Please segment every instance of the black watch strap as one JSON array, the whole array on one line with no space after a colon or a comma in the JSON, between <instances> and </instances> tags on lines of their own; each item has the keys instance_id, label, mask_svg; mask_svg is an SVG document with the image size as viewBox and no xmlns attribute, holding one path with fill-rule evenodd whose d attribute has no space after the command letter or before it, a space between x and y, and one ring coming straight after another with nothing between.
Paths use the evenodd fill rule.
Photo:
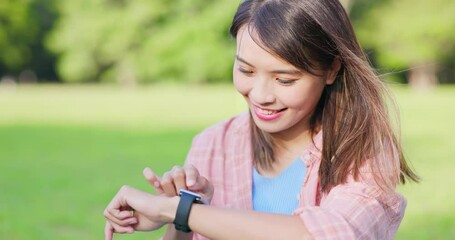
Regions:
<instances>
[{"instance_id":1,"label":"black watch strap","mask_svg":"<svg viewBox=\"0 0 455 240\"><path fill-rule=\"evenodd\" d=\"M191 232L191 230L188 225L188 222L189 216L193 203L200 203L201 197L201 196L192 192L185 190L180 190L180 199L176 213L176 214L175 218L173 222L175 226L176 230L178 230L186 233Z\"/></svg>"}]
</instances>

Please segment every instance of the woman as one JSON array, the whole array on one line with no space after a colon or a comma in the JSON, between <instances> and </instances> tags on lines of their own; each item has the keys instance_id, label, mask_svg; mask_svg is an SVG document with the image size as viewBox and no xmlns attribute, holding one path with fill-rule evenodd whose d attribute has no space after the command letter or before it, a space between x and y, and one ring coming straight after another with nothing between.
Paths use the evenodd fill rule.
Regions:
<instances>
[{"instance_id":1,"label":"woman","mask_svg":"<svg viewBox=\"0 0 455 240\"><path fill-rule=\"evenodd\" d=\"M391 123L383 96L386 90L379 78L375 75L357 41L348 17L340 3L334 0L248 0L242 2L236 13L230 31L238 43L234 68L234 86L244 97L249 107L249 111L207 129L195 138L184 168L175 167L159 179L148 167L143 173L159 194L152 195L127 186L122 187L106 209L106 238L111 239L114 232L125 233L157 229L169 223L164 239L304 239L308 238L371 239L392 239L403 217L406 203L403 197L395 192L396 185L408 178L415 181L419 179L407 165L402 153L400 143ZM200 196L208 201L209 205L197 204ZM180 189L187 189L194 193L181 192L178 197Z\"/></svg>"}]
</instances>

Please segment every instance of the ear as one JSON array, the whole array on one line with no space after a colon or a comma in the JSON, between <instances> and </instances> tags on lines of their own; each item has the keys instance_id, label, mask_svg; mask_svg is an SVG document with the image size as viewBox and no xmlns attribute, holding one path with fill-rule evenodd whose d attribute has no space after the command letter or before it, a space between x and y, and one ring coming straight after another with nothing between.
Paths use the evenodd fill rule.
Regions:
<instances>
[{"instance_id":1,"label":"ear","mask_svg":"<svg viewBox=\"0 0 455 240\"><path fill-rule=\"evenodd\" d=\"M327 74L326 80L326 84L329 85L333 84L335 81L339 71L341 67L341 61L339 57L337 57L339 56L335 57L329 70Z\"/></svg>"}]
</instances>

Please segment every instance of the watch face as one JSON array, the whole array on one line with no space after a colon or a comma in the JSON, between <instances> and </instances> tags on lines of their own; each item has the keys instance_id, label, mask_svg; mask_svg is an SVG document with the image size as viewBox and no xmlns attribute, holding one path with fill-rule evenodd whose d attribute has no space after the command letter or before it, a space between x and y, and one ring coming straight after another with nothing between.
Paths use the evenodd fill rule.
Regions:
<instances>
[{"instance_id":1,"label":"watch face","mask_svg":"<svg viewBox=\"0 0 455 240\"><path fill-rule=\"evenodd\" d=\"M198 194L187 190L181 189L179 192L179 196L181 196L183 194L188 194L194 196L197 201L201 201L202 200L202 196Z\"/></svg>"}]
</instances>

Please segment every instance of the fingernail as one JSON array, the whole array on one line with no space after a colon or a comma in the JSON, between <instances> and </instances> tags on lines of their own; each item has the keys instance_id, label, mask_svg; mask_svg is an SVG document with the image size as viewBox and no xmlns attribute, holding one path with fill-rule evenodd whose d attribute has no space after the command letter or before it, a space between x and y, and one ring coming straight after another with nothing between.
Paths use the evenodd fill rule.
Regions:
<instances>
[{"instance_id":1,"label":"fingernail","mask_svg":"<svg viewBox=\"0 0 455 240\"><path fill-rule=\"evenodd\" d=\"M195 184L194 180L190 179L189 181L188 179L187 185L190 186L194 185Z\"/></svg>"},{"instance_id":2,"label":"fingernail","mask_svg":"<svg viewBox=\"0 0 455 240\"><path fill-rule=\"evenodd\" d=\"M134 219L130 221L129 224L136 224L138 222Z\"/></svg>"},{"instance_id":3,"label":"fingernail","mask_svg":"<svg viewBox=\"0 0 455 240\"><path fill-rule=\"evenodd\" d=\"M153 175L150 169L149 168L145 168L147 169L144 169L143 173L144 175L147 179L151 179L153 176Z\"/></svg>"}]
</instances>

